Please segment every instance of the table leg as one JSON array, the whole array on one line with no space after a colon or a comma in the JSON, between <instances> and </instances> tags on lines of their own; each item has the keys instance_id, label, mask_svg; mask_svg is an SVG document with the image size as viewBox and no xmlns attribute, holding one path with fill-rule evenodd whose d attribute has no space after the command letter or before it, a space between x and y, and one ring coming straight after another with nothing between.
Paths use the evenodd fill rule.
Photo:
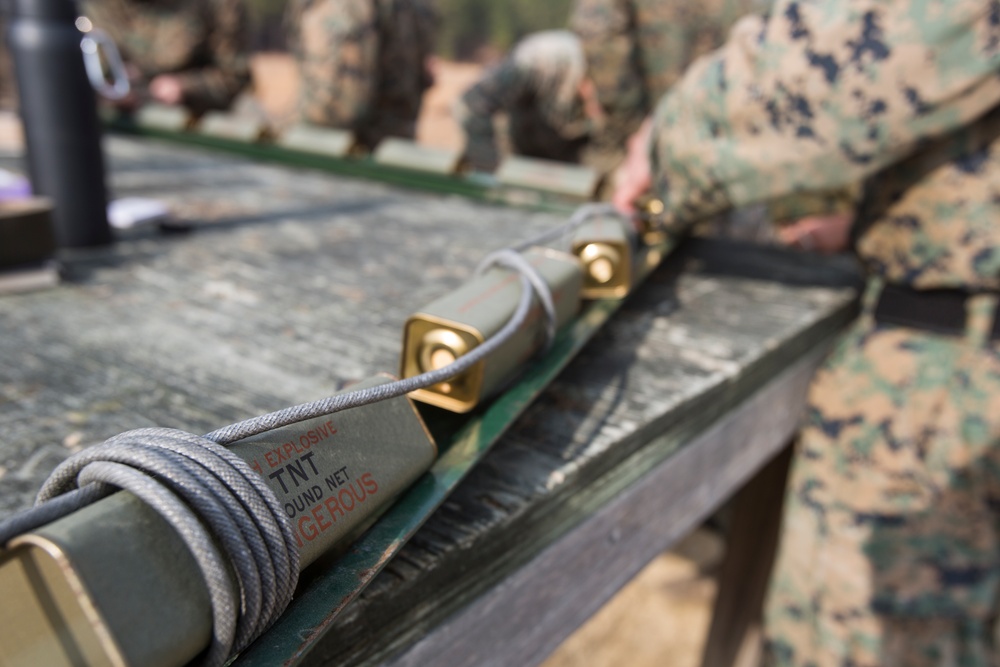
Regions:
<instances>
[{"instance_id":1,"label":"table leg","mask_svg":"<svg viewBox=\"0 0 1000 667\"><path fill-rule=\"evenodd\" d=\"M759 662L759 643L762 607L777 545L786 481L793 448L790 444L755 475L734 498L725 558L719 575L718 588L708 639L702 658L702 667L753 667Z\"/></svg>"}]
</instances>

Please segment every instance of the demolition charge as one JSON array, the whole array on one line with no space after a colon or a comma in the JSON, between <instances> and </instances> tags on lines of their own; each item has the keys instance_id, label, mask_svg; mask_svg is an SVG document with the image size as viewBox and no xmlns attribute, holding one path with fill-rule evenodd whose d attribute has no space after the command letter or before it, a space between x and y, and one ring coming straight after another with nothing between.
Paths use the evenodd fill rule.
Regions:
<instances>
[{"instance_id":1,"label":"demolition charge","mask_svg":"<svg viewBox=\"0 0 1000 667\"><path fill-rule=\"evenodd\" d=\"M485 271L457 290L435 301L409 318L405 324L400 375L408 377L443 368L490 338L506 324L516 310L521 294L522 285L519 273L513 269L496 267ZM491 355L468 370L446 381L411 393L412 398L456 413L466 413L507 384L517 373L527 359L545 343L545 315L537 300L523 326ZM534 247L525 251L524 255L551 290L556 312L556 326L561 328L575 316L580 305L583 274L579 261L571 255L553 249Z\"/></svg>"}]
</instances>

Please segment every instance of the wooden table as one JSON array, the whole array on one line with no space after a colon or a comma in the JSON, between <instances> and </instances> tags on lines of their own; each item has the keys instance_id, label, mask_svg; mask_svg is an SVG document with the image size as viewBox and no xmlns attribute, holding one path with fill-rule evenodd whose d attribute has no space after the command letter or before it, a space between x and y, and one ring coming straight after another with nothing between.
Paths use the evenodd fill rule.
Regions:
<instances>
[{"instance_id":1,"label":"wooden table","mask_svg":"<svg viewBox=\"0 0 1000 667\"><path fill-rule=\"evenodd\" d=\"M638 571L742 490L757 526L736 512L730 549L727 563L714 636L734 639L753 615L725 602L728 596L752 596L766 575L767 550L756 544L774 524L786 460L780 457L794 431L810 375L856 306L851 268L779 251L699 240L660 268L509 431L411 541L320 639L303 630L303 650L278 656L261 641L241 659L241 664L529 665L540 661ZM347 383L397 368L403 321L411 311L462 283L484 253L548 228L562 218L280 167L144 140L108 139L113 194L159 197L192 225L190 231L131 230L112 247L64 254L64 284L53 290L0 297L0 518L27 505L49 470L74 451L125 430L156 425L203 433L238 419L324 396ZM734 642L711 641L709 665L727 662ZM303 591L297 605L322 605ZM726 576L751 590L728 585Z\"/></svg>"}]
</instances>

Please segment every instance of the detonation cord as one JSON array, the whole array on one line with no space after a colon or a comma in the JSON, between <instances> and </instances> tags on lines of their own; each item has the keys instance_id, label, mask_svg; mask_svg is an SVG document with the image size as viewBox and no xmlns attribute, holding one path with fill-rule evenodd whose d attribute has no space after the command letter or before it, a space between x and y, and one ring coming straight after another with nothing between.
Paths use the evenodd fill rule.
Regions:
<instances>
[{"instance_id":1,"label":"detonation cord","mask_svg":"<svg viewBox=\"0 0 1000 667\"><path fill-rule=\"evenodd\" d=\"M213 622L212 641L198 662L211 667L224 664L231 655L244 649L273 623L291 601L299 576L299 554L292 525L275 495L247 463L224 446L254 435L328 414L397 397L443 382L473 367L502 345L528 321L536 294L545 315L546 346L551 345L556 332L556 314L551 291L536 269L517 251L563 237L594 215L610 213L608 206L591 204L580 207L567 223L526 242L488 255L476 270L477 274L497 265L513 269L521 274L521 296L512 317L495 335L445 367L408 378L360 390L343 393L238 422L202 436L167 428L145 428L125 432L79 453L59 465L43 485L32 508L0 522L0 547L16 536L48 524L124 488L153 509L177 531L197 563L211 598Z\"/></svg>"},{"instance_id":2,"label":"detonation cord","mask_svg":"<svg viewBox=\"0 0 1000 667\"><path fill-rule=\"evenodd\" d=\"M604 203L588 203L580 206L576 209L567 222L552 229L535 236L513 246L509 249L520 251L534 245L540 245L562 239L574 231L589 219L601 215L612 216L620 218L625 217L612 204Z\"/></svg>"}]
</instances>

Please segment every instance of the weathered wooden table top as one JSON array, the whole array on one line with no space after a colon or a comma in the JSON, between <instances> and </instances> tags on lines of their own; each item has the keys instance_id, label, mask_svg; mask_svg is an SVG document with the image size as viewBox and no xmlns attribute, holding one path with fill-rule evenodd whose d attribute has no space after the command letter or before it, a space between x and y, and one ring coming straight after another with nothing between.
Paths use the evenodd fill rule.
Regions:
<instances>
[{"instance_id":1,"label":"weathered wooden table top","mask_svg":"<svg viewBox=\"0 0 1000 667\"><path fill-rule=\"evenodd\" d=\"M130 428L161 425L201 433L243 418L324 396L350 382L397 368L403 322L412 311L462 283L485 253L546 229L562 218L252 162L148 141L112 137L107 143L113 195L158 197L193 224L189 233L131 230L110 248L69 253L64 257L65 280L54 290L0 297L0 518L27 506L49 470L73 452ZM661 267L518 422L338 623L337 634L313 653L316 662L352 663L383 659L478 592L492 585L652 466L665 459L801 355L824 344L850 316L853 289L806 284L818 275L804 258L722 248L720 265L747 263L743 276L697 268L703 259L671 260ZM774 279L778 267L794 284Z\"/></svg>"}]
</instances>

